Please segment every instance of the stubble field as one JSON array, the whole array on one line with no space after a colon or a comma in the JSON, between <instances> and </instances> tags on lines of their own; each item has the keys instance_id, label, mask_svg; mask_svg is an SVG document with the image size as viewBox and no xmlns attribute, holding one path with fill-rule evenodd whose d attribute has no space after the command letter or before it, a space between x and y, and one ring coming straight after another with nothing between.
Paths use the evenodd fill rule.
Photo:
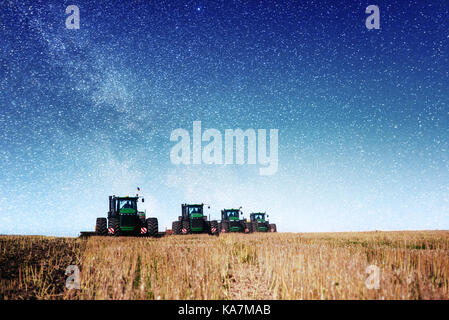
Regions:
<instances>
[{"instance_id":1,"label":"stubble field","mask_svg":"<svg viewBox=\"0 0 449 320\"><path fill-rule=\"evenodd\" d=\"M92 237L88 239L43 237L37 236L0 236L0 299L449 299L449 231L411 231L406 232L317 233L297 234L285 233L227 234L217 237L205 235L171 236L160 238L130 238ZM65 270L71 264L79 269L79 289L67 290Z\"/></svg>"}]
</instances>

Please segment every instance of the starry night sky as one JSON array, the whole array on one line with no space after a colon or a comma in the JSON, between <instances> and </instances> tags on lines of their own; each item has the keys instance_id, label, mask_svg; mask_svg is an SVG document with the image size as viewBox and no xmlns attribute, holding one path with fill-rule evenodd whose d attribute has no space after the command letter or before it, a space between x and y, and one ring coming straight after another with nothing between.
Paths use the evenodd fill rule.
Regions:
<instances>
[{"instance_id":1,"label":"starry night sky","mask_svg":"<svg viewBox=\"0 0 449 320\"><path fill-rule=\"evenodd\" d=\"M107 195L133 195L138 185L146 199L144 206L148 213L159 218L160 230L170 226L180 213L180 203L203 202L212 205L207 214L217 219L221 208L242 206L246 218L251 211L267 211L280 232L423 229L449 229L449 2L445 0L415 1L126 1L20 1L1 1L0 8L0 234L76 235L82 230L93 230L96 218L107 214ZM180 127L192 132L192 121L201 120L203 129L279 129L279 171L273 176L259 176L259 165L173 165L170 161L170 131ZM66 7L73 4L81 8L80 30L65 29ZM367 30L365 8L373 3L380 7L380 30Z\"/></svg>"}]
</instances>

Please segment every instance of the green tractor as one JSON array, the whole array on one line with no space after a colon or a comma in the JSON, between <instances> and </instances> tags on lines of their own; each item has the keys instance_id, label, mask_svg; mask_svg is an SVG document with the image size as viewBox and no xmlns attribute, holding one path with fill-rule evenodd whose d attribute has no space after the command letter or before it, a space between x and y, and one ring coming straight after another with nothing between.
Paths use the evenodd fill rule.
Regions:
<instances>
[{"instance_id":1,"label":"green tractor","mask_svg":"<svg viewBox=\"0 0 449 320\"><path fill-rule=\"evenodd\" d=\"M218 235L219 232L218 227L218 223L216 220L210 221L207 220L207 216L203 212L204 204L182 204L182 215L178 217L178 221L174 221L172 224L172 232L177 235L180 234L207 233L213 235Z\"/></svg>"},{"instance_id":2,"label":"green tractor","mask_svg":"<svg viewBox=\"0 0 449 320\"><path fill-rule=\"evenodd\" d=\"M96 223L95 234L103 236L109 235L118 236L124 235L139 236L150 236L154 237L158 236L158 222L157 218L150 218L146 219L145 212L138 211L137 205L139 197L138 196L134 197L118 197L114 196L109 196L109 205L108 218L97 218ZM145 198L140 198L143 203Z\"/></svg>"},{"instance_id":3,"label":"green tractor","mask_svg":"<svg viewBox=\"0 0 449 320\"><path fill-rule=\"evenodd\" d=\"M251 213L250 216L249 227L250 225L250 232L277 232L276 225L274 224L270 224L268 220L265 219L269 217L265 212L259 212L255 213Z\"/></svg>"},{"instance_id":4,"label":"green tractor","mask_svg":"<svg viewBox=\"0 0 449 320\"><path fill-rule=\"evenodd\" d=\"M240 216L242 214L241 207L238 209L225 209L221 210L221 221L219 224L219 232L223 233L232 232L242 232L247 233L249 232L249 228L245 220L240 220Z\"/></svg>"}]
</instances>

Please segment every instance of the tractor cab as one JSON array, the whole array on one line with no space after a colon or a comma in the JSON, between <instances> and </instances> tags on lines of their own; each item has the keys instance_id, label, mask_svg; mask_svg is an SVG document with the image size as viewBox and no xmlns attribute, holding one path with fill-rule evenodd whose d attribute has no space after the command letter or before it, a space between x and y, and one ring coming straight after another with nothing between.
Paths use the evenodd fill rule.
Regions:
<instances>
[{"instance_id":1,"label":"tractor cab","mask_svg":"<svg viewBox=\"0 0 449 320\"><path fill-rule=\"evenodd\" d=\"M241 212L240 209L223 209L221 212L221 218L222 222L224 220L235 221L240 219Z\"/></svg>"},{"instance_id":2,"label":"tractor cab","mask_svg":"<svg viewBox=\"0 0 449 320\"><path fill-rule=\"evenodd\" d=\"M137 204L139 197L128 197L130 196L122 197L110 196L109 199L109 208L108 217L115 217L122 214L137 214Z\"/></svg>"},{"instance_id":3,"label":"tractor cab","mask_svg":"<svg viewBox=\"0 0 449 320\"><path fill-rule=\"evenodd\" d=\"M184 211L186 211L182 213L187 217L185 218L203 218L203 204L193 204L191 205L185 204L183 210Z\"/></svg>"},{"instance_id":4,"label":"tractor cab","mask_svg":"<svg viewBox=\"0 0 449 320\"><path fill-rule=\"evenodd\" d=\"M263 223L266 222L265 216L266 217L268 217L269 216L265 214L267 213L258 212L260 213L251 213L250 216L250 221L253 222Z\"/></svg>"},{"instance_id":5,"label":"tractor cab","mask_svg":"<svg viewBox=\"0 0 449 320\"><path fill-rule=\"evenodd\" d=\"M123 214L128 213L136 213L137 211L137 199L139 198L117 198L118 209L119 213Z\"/></svg>"}]
</instances>

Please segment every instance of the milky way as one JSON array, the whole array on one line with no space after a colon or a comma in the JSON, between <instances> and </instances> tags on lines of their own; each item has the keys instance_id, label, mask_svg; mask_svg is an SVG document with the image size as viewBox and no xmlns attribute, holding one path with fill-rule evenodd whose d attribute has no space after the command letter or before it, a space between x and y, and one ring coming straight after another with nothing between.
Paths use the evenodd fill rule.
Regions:
<instances>
[{"instance_id":1,"label":"milky way","mask_svg":"<svg viewBox=\"0 0 449 320\"><path fill-rule=\"evenodd\" d=\"M161 231L176 219L183 202L203 202L211 205L210 215L218 219L221 208L242 206L246 217L252 211L267 211L280 231L319 231L419 229L449 229L449 3L445 1L390 1L362 2L342 5L333 1L125 1L119 4L114 1L18 1L2 2L0 13L0 233L77 235L79 231L93 229L95 218L107 214L107 196L133 194L138 186L143 190L147 214L158 217ZM260 176L256 165L175 165L170 162L170 133L179 127L191 131L193 121L201 121L204 129L279 129L279 169L273 176ZM365 7L374 3L380 7L380 30L367 30ZM74 4L80 8L80 30L67 30L65 7Z\"/></svg>"}]
</instances>

